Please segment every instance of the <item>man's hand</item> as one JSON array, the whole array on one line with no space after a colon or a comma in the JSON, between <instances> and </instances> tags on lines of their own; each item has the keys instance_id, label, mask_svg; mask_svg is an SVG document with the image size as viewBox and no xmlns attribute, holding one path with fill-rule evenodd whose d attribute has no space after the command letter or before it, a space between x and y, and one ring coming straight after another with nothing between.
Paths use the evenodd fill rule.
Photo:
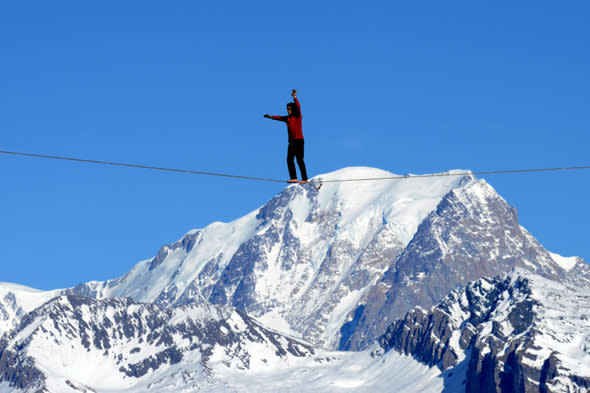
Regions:
<instances>
[{"instance_id":1,"label":"man's hand","mask_svg":"<svg viewBox=\"0 0 590 393\"><path fill-rule=\"evenodd\" d=\"M296 93L297 93L296 89L292 89L292 93L291 94L294 99L296 97Z\"/></svg>"},{"instance_id":2,"label":"man's hand","mask_svg":"<svg viewBox=\"0 0 590 393\"><path fill-rule=\"evenodd\" d=\"M271 116L267 114L266 115L265 113L264 118L271 118Z\"/></svg>"}]
</instances>

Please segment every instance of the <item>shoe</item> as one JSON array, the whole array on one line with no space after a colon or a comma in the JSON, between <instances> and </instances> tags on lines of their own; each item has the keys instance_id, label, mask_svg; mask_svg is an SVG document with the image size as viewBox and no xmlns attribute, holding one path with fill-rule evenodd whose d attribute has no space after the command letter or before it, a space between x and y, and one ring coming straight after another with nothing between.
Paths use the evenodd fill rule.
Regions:
<instances>
[{"instance_id":1,"label":"shoe","mask_svg":"<svg viewBox=\"0 0 590 393\"><path fill-rule=\"evenodd\" d=\"M288 183L298 183L298 180L296 179L291 179L286 182Z\"/></svg>"},{"instance_id":2,"label":"shoe","mask_svg":"<svg viewBox=\"0 0 590 393\"><path fill-rule=\"evenodd\" d=\"M308 182L308 180L303 180L299 181L299 184L307 184Z\"/></svg>"}]
</instances>

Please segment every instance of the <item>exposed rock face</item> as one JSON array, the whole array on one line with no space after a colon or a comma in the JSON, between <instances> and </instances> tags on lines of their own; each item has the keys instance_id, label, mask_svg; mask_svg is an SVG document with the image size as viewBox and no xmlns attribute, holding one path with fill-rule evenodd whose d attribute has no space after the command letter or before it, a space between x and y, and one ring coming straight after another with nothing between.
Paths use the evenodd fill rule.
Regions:
<instances>
[{"instance_id":1,"label":"exposed rock face","mask_svg":"<svg viewBox=\"0 0 590 393\"><path fill-rule=\"evenodd\" d=\"M356 350L364 348L391 323L417 305L427 309L442 299L449 291L470 281L505 273L516 267L521 267L556 280L563 281L575 277L586 282L590 276L587 265L581 262L579 268L584 270L577 274L569 274L554 261L549 253L523 228L519 225L516 210L511 207L485 182L480 181L467 184L448 193L433 212L423 221L414 237L396 262L392 264L383 277L371 290L361 304L356 316L351 316L350 324L355 326L347 337L344 333L340 348Z\"/></svg>"},{"instance_id":2,"label":"exposed rock face","mask_svg":"<svg viewBox=\"0 0 590 393\"><path fill-rule=\"evenodd\" d=\"M15 294L12 292L6 292L2 297L0 303L0 320L5 327L0 332L3 330L8 330L7 327L12 327L12 321L22 316L23 312L22 308L18 303Z\"/></svg>"},{"instance_id":3,"label":"exposed rock face","mask_svg":"<svg viewBox=\"0 0 590 393\"><path fill-rule=\"evenodd\" d=\"M454 291L429 312L416 308L390 326L380 342L385 350L395 350L410 355L429 365L435 365L444 370L451 369L462 362L468 363L465 378L466 392L542 392L565 391L585 392L590 386L590 327L588 316L590 309L590 291L560 284L522 270L518 270L501 279L482 279L469 285L462 291Z\"/></svg>"},{"instance_id":4,"label":"exposed rock face","mask_svg":"<svg viewBox=\"0 0 590 393\"><path fill-rule=\"evenodd\" d=\"M268 361L273 358L304 357L314 355L314 349L308 345L263 328L260 324L241 312L230 308L195 304L173 308L163 309L151 304L142 304L123 298L100 300L74 296L62 296L55 299L23 317L18 327L0 341L0 382L6 382L16 389L44 391L47 375L67 375L71 386L100 386L101 371L130 385L146 375L182 362L200 366L199 376L204 384L207 380L207 372L211 358L231 363L234 368L248 369L252 362ZM77 359L84 359L88 364L77 364Z\"/></svg>"}]
</instances>

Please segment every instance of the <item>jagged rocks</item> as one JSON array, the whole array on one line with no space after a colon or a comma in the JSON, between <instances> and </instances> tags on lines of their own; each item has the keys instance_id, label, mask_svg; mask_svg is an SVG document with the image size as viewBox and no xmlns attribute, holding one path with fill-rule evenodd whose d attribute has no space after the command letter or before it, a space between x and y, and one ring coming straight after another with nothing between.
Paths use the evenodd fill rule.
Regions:
<instances>
[{"instance_id":1,"label":"jagged rocks","mask_svg":"<svg viewBox=\"0 0 590 393\"><path fill-rule=\"evenodd\" d=\"M62 296L54 299L25 316L16 328L0 342L0 383L4 382L17 389L32 390L43 390L47 375L67 375L69 383L78 386L101 386L106 382L99 379L102 372L122 386L131 384L147 375L183 362L193 366L198 363L204 377L211 358L226 360L235 367L248 369L252 361L261 362L260 357L267 359L312 356L315 350L309 345L268 330L245 314L227 307L194 304L173 308L163 309L154 305L137 303L128 298L100 300L74 296ZM83 364L78 363L77 359L85 359Z\"/></svg>"},{"instance_id":2,"label":"jagged rocks","mask_svg":"<svg viewBox=\"0 0 590 393\"><path fill-rule=\"evenodd\" d=\"M562 391L583 392L590 384L590 370L587 365L590 360L590 324L583 318L579 318L579 313L586 314L589 310L590 291L560 284L522 270L516 270L503 279L483 279L471 284L461 291L454 291L428 313L420 308L410 311L406 316L389 327L380 342L384 350L395 350L412 356L424 363L437 366L448 371L462 362L467 362L465 380L465 392L545 392ZM582 348L578 347L577 342L582 342Z\"/></svg>"},{"instance_id":3,"label":"jagged rocks","mask_svg":"<svg viewBox=\"0 0 590 393\"><path fill-rule=\"evenodd\" d=\"M443 197L440 203L420 225L414 237L396 262L391 264L381 280L373 287L364 300L362 313L358 314L354 323L356 327L342 343L341 349L354 350L365 348L372 343L372 338L384 332L386 327L416 305L429 309L453 289L483 277L491 277L509 272L513 267L521 267L557 280L567 280L568 274L553 260L551 255L519 224L515 209L511 207L484 181L474 181L453 190Z\"/></svg>"}]
</instances>

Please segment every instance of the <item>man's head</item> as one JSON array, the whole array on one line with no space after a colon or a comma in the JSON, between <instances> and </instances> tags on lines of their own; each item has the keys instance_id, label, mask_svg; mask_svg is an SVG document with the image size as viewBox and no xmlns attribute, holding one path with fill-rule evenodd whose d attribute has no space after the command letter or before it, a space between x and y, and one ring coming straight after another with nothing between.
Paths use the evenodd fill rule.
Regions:
<instances>
[{"instance_id":1,"label":"man's head","mask_svg":"<svg viewBox=\"0 0 590 393\"><path fill-rule=\"evenodd\" d=\"M289 116L293 116L298 117L299 115L297 106L292 102L291 102L287 104L287 111Z\"/></svg>"}]
</instances>

